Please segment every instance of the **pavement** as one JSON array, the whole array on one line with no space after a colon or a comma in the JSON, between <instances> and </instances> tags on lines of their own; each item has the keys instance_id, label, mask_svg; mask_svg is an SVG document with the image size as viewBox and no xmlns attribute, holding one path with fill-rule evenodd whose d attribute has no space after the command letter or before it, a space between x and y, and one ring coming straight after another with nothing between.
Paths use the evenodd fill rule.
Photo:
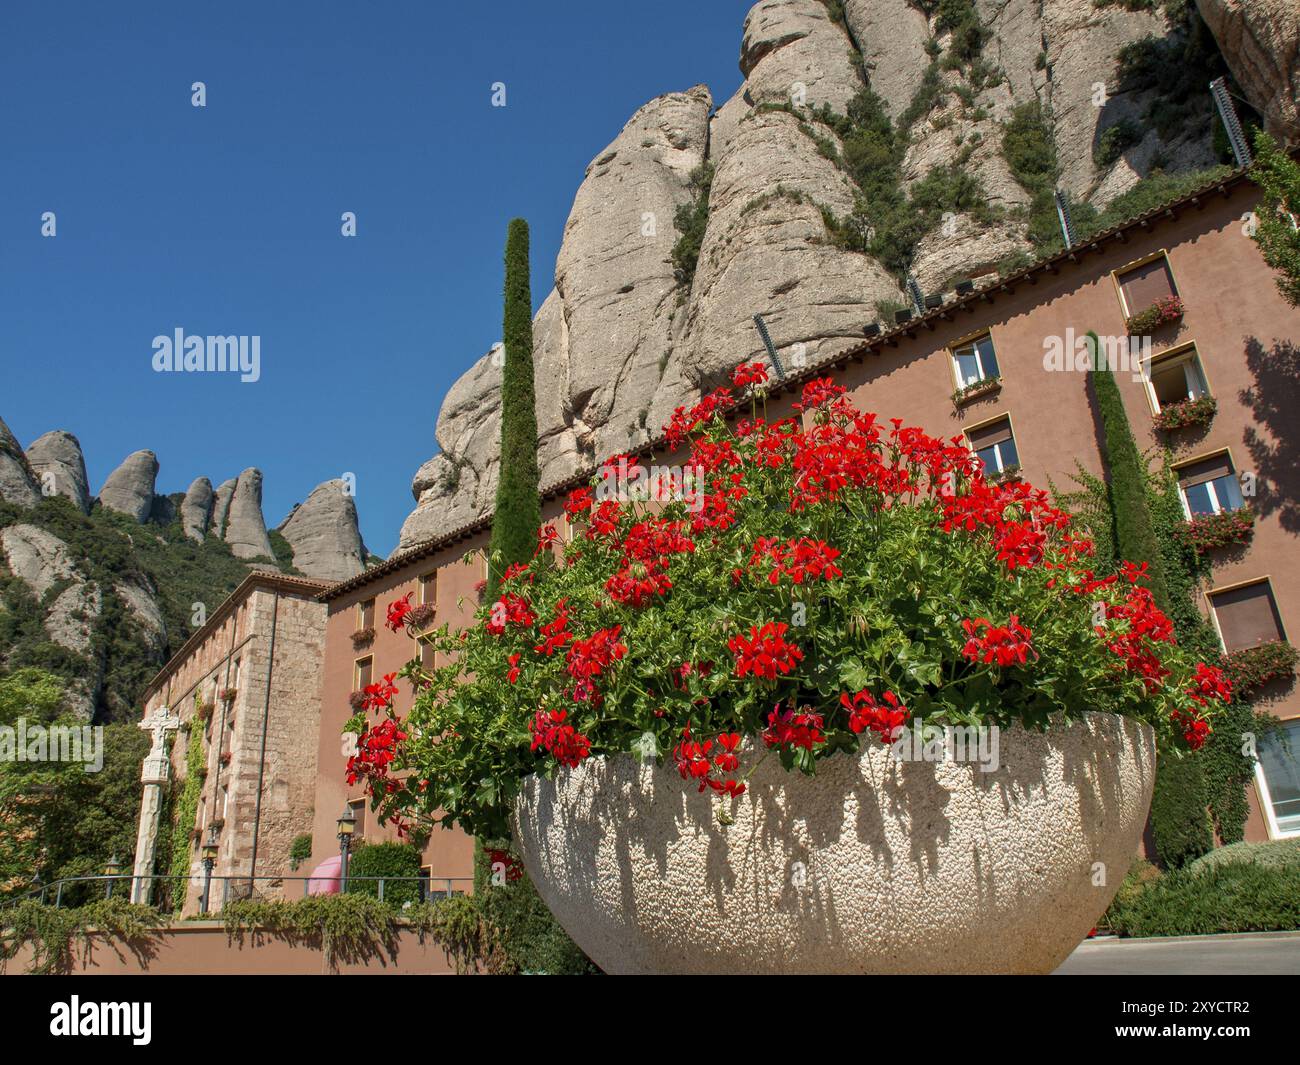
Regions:
<instances>
[{"instance_id":1,"label":"pavement","mask_svg":"<svg viewBox=\"0 0 1300 1065\"><path fill-rule=\"evenodd\" d=\"M1054 975L1300 975L1300 932L1280 932L1142 939L1099 938L1083 942L1056 971Z\"/></svg>"}]
</instances>

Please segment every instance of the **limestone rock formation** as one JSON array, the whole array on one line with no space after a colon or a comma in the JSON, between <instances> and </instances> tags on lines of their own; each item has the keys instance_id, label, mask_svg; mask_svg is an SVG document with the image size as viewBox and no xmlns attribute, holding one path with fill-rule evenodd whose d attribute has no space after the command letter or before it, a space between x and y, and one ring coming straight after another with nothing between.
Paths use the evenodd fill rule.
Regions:
<instances>
[{"instance_id":1,"label":"limestone rock formation","mask_svg":"<svg viewBox=\"0 0 1300 1065\"><path fill-rule=\"evenodd\" d=\"M1254 108L1264 116L1267 130L1284 141L1300 142L1300 7L1295 0L1196 0L1198 8L1218 42L1236 79Z\"/></svg>"},{"instance_id":2,"label":"limestone rock formation","mask_svg":"<svg viewBox=\"0 0 1300 1065\"><path fill-rule=\"evenodd\" d=\"M44 494L55 494L67 497L84 513L89 513L90 505L87 476L82 448L77 438L69 432L58 430L43 434L27 448L26 455L32 470Z\"/></svg>"},{"instance_id":3,"label":"limestone rock formation","mask_svg":"<svg viewBox=\"0 0 1300 1065\"><path fill-rule=\"evenodd\" d=\"M61 539L34 525L17 523L0 530L0 546L10 573L22 580L39 601L56 583L79 580L68 546Z\"/></svg>"},{"instance_id":4,"label":"limestone rock formation","mask_svg":"<svg viewBox=\"0 0 1300 1065\"><path fill-rule=\"evenodd\" d=\"M0 499L19 506L27 507L34 506L40 497L37 483L27 459L13 434L4 422L0 419Z\"/></svg>"},{"instance_id":5,"label":"limestone rock formation","mask_svg":"<svg viewBox=\"0 0 1300 1065\"><path fill-rule=\"evenodd\" d=\"M1153 171L1197 171L1215 163L1208 106L1185 122L1156 122L1186 100L1164 98L1160 80L1119 60L1143 52L1171 62L1186 53L1201 64L1203 31L1194 10L1160 4L1140 10L1088 0L973 0L971 9L924 0L759 0L741 28L739 64L745 82L716 112L704 85L658 97L642 107L588 168L569 215L556 265L555 286L533 321L542 484L549 486L657 433L674 409L723 381L738 362L767 357L752 318L762 314L785 367L799 370L848 348L889 303L900 300L909 272L927 295L944 291L961 279L983 277L1042 252L1029 238L1031 215L1043 207L1031 175L1016 173L1002 146L1005 125L1034 104L1058 156L1057 188L1099 211ZM497 479L500 366L488 353L449 389L434 430L440 452L421 467L411 484L417 506L403 526L399 548L432 538L490 513ZM869 88L890 118L900 171L898 187L924 231L900 228L911 245L882 245L881 258L853 249L874 244L873 203L852 177L870 107ZM1262 0L1226 57L1243 79L1294 90L1286 0ZM678 208L688 203L706 218L695 263L674 254ZM1268 69L1250 50L1256 40L1278 41L1287 72ZM1233 9L1240 23L1244 0L1201 0L1201 7Z\"/></svg>"},{"instance_id":6,"label":"limestone rock formation","mask_svg":"<svg viewBox=\"0 0 1300 1065\"><path fill-rule=\"evenodd\" d=\"M139 625L150 650L156 655L161 655L167 644L167 635L165 619L156 597L158 592L146 578L133 578L114 583L113 589L119 599Z\"/></svg>"},{"instance_id":7,"label":"limestone rock formation","mask_svg":"<svg viewBox=\"0 0 1300 1065\"><path fill-rule=\"evenodd\" d=\"M235 556L242 559L261 557L271 558L273 554L262 512L262 472L255 468L248 468L239 475L230 502L224 534L224 538Z\"/></svg>"},{"instance_id":8,"label":"limestone rock formation","mask_svg":"<svg viewBox=\"0 0 1300 1065\"><path fill-rule=\"evenodd\" d=\"M129 516L138 522L145 522L150 515L153 507L156 477L159 466L155 454L148 450L139 450L130 455L109 476L99 494L99 502L106 508Z\"/></svg>"},{"instance_id":9,"label":"limestone rock formation","mask_svg":"<svg viewBox=\"0 0 1300 1065\"><path fill-rule=\"evenodd\" d=\"M332 480L319 485L301 505L296 506L279 528L293 549L293 565L306 576L330 580L345 580L364 571L364 547L360 536L355 502L342 480Z\"/></svg>"},{"instance_id":10,"label":"limestone rock formation","mask_svg":"<svg viewBox=\"0 0 1300 1065\"><path fill-rule=\"evenodd\" d=\"M213 506L214 495L210 479L201 476L195 479L188 488L180 509L182 527L186 536L192 539L201 541L205 538Z\"/></svg>"},{"instance_id":11,"label":"limestone rock formation","mask_svg":"<svg viewBox=\"0 0 1300 1065\"><path fill-rule=\"evenodd\" d=\"M209 529L212 535L224 539L231 501L233 497L237 482L234 478L222 483L216 490L214 494L211 518Z\"/></svg>"}]
</instances>

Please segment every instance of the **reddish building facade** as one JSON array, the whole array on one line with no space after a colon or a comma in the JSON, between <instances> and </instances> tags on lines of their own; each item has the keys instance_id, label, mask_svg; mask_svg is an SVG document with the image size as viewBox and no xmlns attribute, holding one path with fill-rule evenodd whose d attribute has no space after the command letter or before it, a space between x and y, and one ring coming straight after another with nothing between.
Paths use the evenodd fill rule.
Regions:
<instances>
[{"instance_id":1,"label":"reddish building facade","mask_svg":"<svg viewBox=\"0 0 1300 1065\"><path fill-rule=\"evenodd\" d=\"M1084 338L1092 330L1120 369L1115 375L1134 434L1155 465L1168 448L1188 519L1250 509L1256 519L1248 542L1208 552L1212 575L1198 597L1228 652L1300 633L1300 436L1295 416L1300 407L1300 314L1285 302L1248 231L1258 191L1240 173L1008 277L946 298L943 305L859 343L821 366L790 369L798 354L782 353L786 373L770 391L768 417L787 414L805 380L828 375L847 387L860 407L947 435L963 435L990 470L1067 490L1077 469L1106 476L1105 438L1087 379ZM324 593L328 612L314 859L322 858L334 821L346 803L365 806L359 790L345 787L339 731L351 712L347 699L364 678L394 671L413 653L408 637L382 629L386 604L410 591L413 603L424 602L427 585L436 587L437 623L464 624L472 617L491 518L414 548ZM1253 841L1300 833L1300 767L1277 744L1268 744L1252 795L1247 838ZM469 875L470 841L444 831L431 840L424 859L433 877ZM1293 678L1282 678L1262 689L1259 702L1284 721L1300 753L1300 697ZM562 496L583 477L545 488L543 517L560 520ZM647 463L678 464L683 460L654 440L637 451ZM351 644L371 601L376 638L362 649ZM365 838L384 837L383 830L365 821ZM1129 328L1150 342L1129 345ZM1203 424L1209 396L1217 408Z\"/></svg>"}]
</instances>

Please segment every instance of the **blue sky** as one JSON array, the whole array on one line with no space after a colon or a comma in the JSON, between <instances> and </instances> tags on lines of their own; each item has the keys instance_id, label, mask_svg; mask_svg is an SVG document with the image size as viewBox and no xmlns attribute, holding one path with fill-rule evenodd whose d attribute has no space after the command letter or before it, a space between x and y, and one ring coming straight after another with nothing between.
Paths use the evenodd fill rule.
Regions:
<instances>
[{"instance_id":1,"label":"blue sky","mask_svg":"<svg viewBox=\"0 0 1300 1065\"><path fill-rule=\"evenodd\" d=\"M435 450L435 417L449 385L500 337L503 242L508 219L521 214L532 226L532 282L535 308L550 289L562 228L586 165L648 98L704 81L721 105L741 82L736 60L748 0L658 0L653 9L591 0L551 4L521 0L455 5L428 2L184 3L6 0L0 13L0 414L25 446L47 429L68 429L83 442L92 493L128 452L148 447L159 455L159 492L183 491L200 474L218 483L253 465L264 470L264 516L273 526L321 480L354 472L363 533L371 549L387 555L411 506L409 477ZM179 327L188 333L261 336L261 380L242 384L234 375L154 373L152 340ZM340 236L342 212L356 212L358 237ZM507 107L491 107L492 83L505 82ZM206 83L207 107L190 105L194 81ZM41 217L55 212L57 236L41 237Z\"/></svg>"}]
</instances>

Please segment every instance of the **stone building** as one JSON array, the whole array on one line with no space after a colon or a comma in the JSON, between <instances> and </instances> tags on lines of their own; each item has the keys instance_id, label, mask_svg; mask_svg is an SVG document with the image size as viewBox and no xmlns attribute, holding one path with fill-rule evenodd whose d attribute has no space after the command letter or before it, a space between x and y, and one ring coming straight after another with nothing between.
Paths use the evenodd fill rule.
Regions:
<instances>
[{"instance_id":1,"label":"stone building","mask_svg":"<svg viewBox=\"0 0 1300 1065\"><path fill-rule=\"evenodd\" d=\"M290 850L295 838L310 832L317 771L317 741L320 725L320 676L324 639L325 608L317 599L326 582L253 571L213 613L150 683L144 698L146 722L169 709L177 727L170 751L170 798L160 811L173 819L172 851L155 855L152 868L162 875L178 870L177 848L189 851L185 884L163 877L152 892L188 914L197 911L203 883L200 849L211 833L218 841L213 890L214 907L226 893L293 894L274 879L290 873ZM148 839L150 825L140 825L140 841Z\"/></svg>"}]
</instances>

